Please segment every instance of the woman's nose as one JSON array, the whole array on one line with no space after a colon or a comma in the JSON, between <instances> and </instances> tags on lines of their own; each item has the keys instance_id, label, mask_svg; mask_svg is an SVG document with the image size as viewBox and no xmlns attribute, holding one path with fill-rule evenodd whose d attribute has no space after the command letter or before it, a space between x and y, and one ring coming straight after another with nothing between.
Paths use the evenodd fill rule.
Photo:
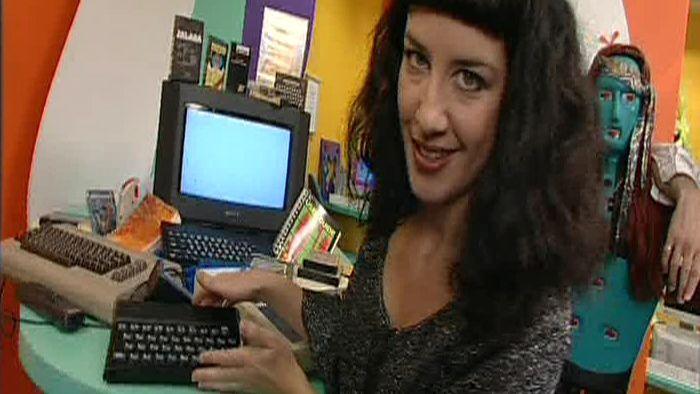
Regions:
<instances>
[{"instance_id":1,"label":"woman's nose","mask_svg":"<svg viewBox=\"0 0 700 394\"><path fill-rule=\"evenodd\" d=\"M446 96L438 78L431 76L424 82L423 87L419 93L419 98L420 102L417 108L415 115L417 122L423 133L432 134L441 133L446 131L449 125L447 113Z\"/></svg>"}]
</instances>

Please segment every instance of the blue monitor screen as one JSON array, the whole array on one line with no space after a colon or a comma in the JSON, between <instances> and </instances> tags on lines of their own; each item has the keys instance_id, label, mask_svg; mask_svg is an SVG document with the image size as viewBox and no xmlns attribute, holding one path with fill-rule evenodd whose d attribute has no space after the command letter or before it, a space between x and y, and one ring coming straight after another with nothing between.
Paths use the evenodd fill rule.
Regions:
<instances>
[{"instance_id":1,"label":"blue monitor screen","mask_svg":"<svg viewBox=\"0 0 700 394\"><path fill-rule=\"evenodd\" d=\"M291 138L291 130L263 123L188 107L186 114L185 131L182 160L180 191L183 194L238 204L267 208L284 209Z\"/></svg>"}]
</instances>

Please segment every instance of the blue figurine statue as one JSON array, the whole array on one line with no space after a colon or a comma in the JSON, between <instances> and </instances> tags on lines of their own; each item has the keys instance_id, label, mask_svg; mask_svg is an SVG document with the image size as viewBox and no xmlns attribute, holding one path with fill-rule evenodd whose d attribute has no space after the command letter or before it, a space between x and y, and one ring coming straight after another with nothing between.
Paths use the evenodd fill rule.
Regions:
<instances>
[{"instance_id":1,"label":"blue figurine statue","mask_svg":"<svg viewBox=\"0 0 700 394\"><path fill-rule=\"evenodd\" d=\"M637 198L650 195L653 179L651 168L651 144L654 128L655 96L651 81L649 67L641 51L634 47L625 45L613 45L599 51L589 72L596 84L602 132L606 148L604 171L605 208L611 231L610 251L597 277L593 278L590 287L575 292L572 322L572 355L563 372L561 388L563 392L586 392L626 393L631 371L641 348L662 287L659 283L646 300L639 300L639 289L635 289L635 269L649 270L656 264L660 273L661 260L660 253L651 253L659 259L651 262L632 262L635 253L629 253L631 232L644 232L638 228L630 229L630 221Z\"/></svg>"}]
</instances>

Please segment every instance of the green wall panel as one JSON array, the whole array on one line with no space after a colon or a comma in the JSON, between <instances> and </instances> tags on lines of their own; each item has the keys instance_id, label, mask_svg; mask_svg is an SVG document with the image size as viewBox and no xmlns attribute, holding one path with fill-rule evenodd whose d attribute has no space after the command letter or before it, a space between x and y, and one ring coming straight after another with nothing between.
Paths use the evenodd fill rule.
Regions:
<instances>
[{"instance_id":1,"label":"green wall panel","mask_svg":"<svg viewBox=\"0 0 700 394\"><path fill-rule=\"evenodd\" d=\"M206 37L202 53L201 72L201 84L204 80L203 75L206 63L206 53L209 43L208 35L211 34L230 43L231 41L242 42L246 5L246 0L196 0L192 17L205 22L205 33Z\"/></svg>"}]
</instances>

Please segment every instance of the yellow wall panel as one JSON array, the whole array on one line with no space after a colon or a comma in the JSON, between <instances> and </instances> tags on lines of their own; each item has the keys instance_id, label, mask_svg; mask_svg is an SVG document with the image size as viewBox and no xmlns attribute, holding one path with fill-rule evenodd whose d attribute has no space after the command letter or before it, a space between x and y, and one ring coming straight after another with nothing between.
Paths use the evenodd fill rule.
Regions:
<instances>
[{"instance_id":1,"label":"yellow wall panel","mask_svg":"<svg viewBox=\"0 0 700 394\"><path fill-rule=\"evenodd\" d=\"M696 160L700 160L700 12L697 11L691 14L687 37L685 67L683 82L683 91L685 95L687 108L691 129L691 143Z\"/></svg>"},{"instance_id":2,"label":"yellow wall panel","mask_svg":"<svg viewBox=\"0 0 700 394\"><path fill-rule=\"evenodd\" d=\"M310 74L322 80L320 111L316 134L312 136L310 145L309 169L311 173L316 174L318 167L320 138L331 139L345 144L348 109L361 84L369 57L372 30L381 13L382 7L382 0L318 0L316 22L308 68Z\"/></svg>"},{"instance_id":3,"label":"yellow wall panel","mask_svg":"<svg viewBox=\"0 0 700 394\"><path fill-rule=\"evenodd\" d=\"M341 142L345 149L347 115L349 107L359 89L367 67L371 45L371 34L383 8L383 0L318 0L315 28L308 68L308 72L322 81L320 97L320 111L316 133L311 137L308 164L310 173L317 175L318 170L321 138ZM363 234L362 228L352 219L338 217L344 232L339 246L344 250L355 251L359 247Z\"/></svg>"}]
</instances>

